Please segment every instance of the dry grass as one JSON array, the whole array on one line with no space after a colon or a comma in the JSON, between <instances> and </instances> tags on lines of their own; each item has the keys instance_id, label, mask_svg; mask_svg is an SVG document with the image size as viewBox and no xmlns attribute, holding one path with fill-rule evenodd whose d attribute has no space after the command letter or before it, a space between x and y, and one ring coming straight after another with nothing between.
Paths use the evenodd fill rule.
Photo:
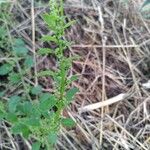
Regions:
<instances>
[{"instance_id":1,"label":"dry grass","mask_svg":"<svg viewBox=\"0 0 150 150\"><path fill-rule=\"evenodd\" d=\"M77 127L71 130L62 129L61 134L56 149L71 150L128 150L136 149L137 150L150 150L150 97L149 89L145 89L141 84L148 81L150 76L150 20L144 19L138 11L138 10L142 3L141 0L137 1L130 0L129 4L119 1L107 0L99 2L98 0L66 0L65 5L65 13L72 19L76 19L77 23L66 33L66 38L75 42L69 50L70 55L78 54L81 58L74 62L70 74L78 74L80 79L72 84L79 88L80 92L76 97L76 99L64 114L71 117L77 121ZM18 21L17 25L11 29L11 34L24 38L29 48L34 55L37 62L35 65L35 74L40 69L44 67L46 68L55 69L55 62L53 58L48 56L43 58L36 58L36 50L40 47L45 45L38 40L41 36L48 32L41 20L41 14L47 10L47 6L36 5L34 11L30 0L21 1L12 1L11 11L14 15L15 20ZM22 149L30 149L31 145L28 141L18 141L19 137L13 138L8 131L8 129L2 123L1 128L0 144L1 149L8 149L19 150L23 147ZM37 84L39 81L45 87L44 91L51 91L51 81L47 78L43 78L38 81L35 78L35 83L31 83L30 79L25 79L32 84ZM118 99L113 98L123 93L128 96ZM91 109L91 105L98 102L98 106ZM90 106L86 112L83 112L87 105Z\"/></svg>"}]
</instances>

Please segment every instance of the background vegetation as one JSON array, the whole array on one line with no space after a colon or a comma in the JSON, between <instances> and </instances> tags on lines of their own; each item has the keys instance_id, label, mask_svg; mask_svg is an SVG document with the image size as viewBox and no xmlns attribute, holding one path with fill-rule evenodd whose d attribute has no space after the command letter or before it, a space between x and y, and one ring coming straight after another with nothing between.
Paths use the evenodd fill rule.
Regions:
<instances>
[{"instance_id":1,"label":"background vegetation","mask_svg":"<svg viewBox=\"0 0 150 150\"><path fill-rule=\"evenodd\" d=\"M149 0L145 1L120 0L114 1L108 0L104 1L92 0L66 0L59 8L61 13L58 14L58 9L52 9L46 0L18 0L6 1L0 1L0 100L0 117L1 121L0 128L1 132L0 139L0 149L11 149L16 150L25 149L38 149L42 143L41 148L47 145L55 144L55 149L62 149L67 150L72 149L76 150L99 149L125 150L136 149L142 149L149 150L150 144L149 119L149 90L150 50L150 24L149 20L150 8ZM70 107L66 107L78 90L76 89L80 89ZM63 99L62 103L57 103L56 100ZM60 129L60 133L57 138L57 130ZM50 9L55 16L50 15ZM76 120L76 126L72 126ZM66 41L72 41L73 43L69 43ZM63 6L65 13L63 15ZM73 121L67 118L71 118L75 121ZM5 122L2 118L6 118ZM50 144L46 139L49 139ZM44 19L47 24L42 20ZM64 18L66 14L67 18Z\"/></svg>"}]
</instances>

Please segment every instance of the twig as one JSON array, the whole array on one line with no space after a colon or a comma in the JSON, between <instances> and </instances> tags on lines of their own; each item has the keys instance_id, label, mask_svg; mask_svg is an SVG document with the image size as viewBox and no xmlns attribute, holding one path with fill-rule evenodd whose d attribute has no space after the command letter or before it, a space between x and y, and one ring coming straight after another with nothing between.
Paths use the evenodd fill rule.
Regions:
<instances>
[{"instance_id":1,"label":"twig","mask_svg":"<svg viewBox=\"0 0 150 150\"><path fill-rule=\"evenodd\" d=\"M101 108L106 106L111 105L115 103L120 101L125 100L125 98L129 95L127 94L124 93L120 94L114 97L109 99L102 102L100 102L88 105L84 107L79 109L80 112L90 111Z\"/></svg>"},{"instance_id":2,"label":"twig","mask_svg":"<svg viewBox=\"0 0 150 150\"><path fill-rule=\"evenodd\" d=\"M15 145L14 140L11 134L8 129L4 123L3 121L2 125L3 123L3 128L4 128L9 138L11 144L14 150L18 150L17 149Z\"/></svg>"},{"instance_id":3,"label":"twig","mask_svg":"<svg viewBox=\"0 0 150 150\"><path fill-rule=\"evenodd\" d=\"M79 48L77 47L86 48L90 47L95 48L136 48L142 46L140 45L73 45L70 47L75 48Z\"/></svg>"},{"instance_id":4,"label":"twig","mask_svg":"<svg viewBox=\"0 0 150 150\"><path fill-rule=\"evenodd\" d=\"M32 21L31 19L32 23L32 46L33 54L34 64L34 68L35 82L35 86L38 85L37 70L36 56L35 47L35 19L34 14L35 16L34 7L34 0L32 0L31 3L31 11Z\"/></svg>"},{"instance_id":5,"label":"twig","mask_svg":"<svg viewBox=\"0 0 150 150\"><path fill-rule=\"evenodd\" d=\"M104 36L104 28L105 30L104 23L103 14L100 6L98 7L99 17L99 21L101 25L101 29L102 45L102 55L103 59L102 63L103 61L102 70L102 102L104 102L106 98L105 82L106 66L106 50L105 48L107 37ZM102 146L103 140L103 131L102 133L103 129L103 123L104 111L104 107L102 107L101 110L101 118L102 118L100 122L100 133L99 137L100 136L99 138L100 146Z\"/></svg>"},{"instance_id":6,"label":"twig","mask_svg":"<svg viewBox=\"0 0 150 150\"><path fill-rule=\"evenodd\" d=\"M142 146L140 147L144 149L145 150L149 150L139 141L131 134L123 127L115 120L108 115L106 115L109 119L121 129L123 129L121 130L125 132L123 133L125 133L131 138L140 146Z\"/></svg>"}]
</instances>

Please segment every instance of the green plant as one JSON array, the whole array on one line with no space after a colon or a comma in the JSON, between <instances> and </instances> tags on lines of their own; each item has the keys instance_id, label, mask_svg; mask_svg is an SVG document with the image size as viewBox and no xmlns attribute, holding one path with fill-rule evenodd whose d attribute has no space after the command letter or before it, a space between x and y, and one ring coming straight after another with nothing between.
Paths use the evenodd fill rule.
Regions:
<instances>
[{"instance_id":1,"label":"green plant","mask_svg":"<svg viewBox=\"0 0 150 150\"><path fill-rule=\"evenodd\" d=\"M68 72L71 66L72 62L75 58L65 56L64 52L66 48L71 44L63 38L66 29L74 23L73 21L66 23L67 18L64 14L63 5L63 1L50 0L50 13L43 14L43 19L46 23L48 28L53 32L53 35L46 35L41 39L45 42L52 42L56 45L56 49L46 48L42 48L38 51L38 55L53 55L56 59L57 67L57 71L47 70L39 71L36 77L39 78L45 76L50 76L54 81L53 87L54 93L43 92L41 85L32 85L24 79L32 73L32 69L34 65L33 57L25 46L25 42L20 38L14 39L8 34L11 44L12 50L7 58L3 60L0 66L0 77L5 76L8 81L8 86L12 87L15 85L19 86L19 89L24 89L17 93L10 96L4 100L7 93L7 89L0 92L1 101L0 110L0 120L7 122L11 125L11 132L14 134L21 134L25 139L34 138L36 141L31 148L34 150L38 150L41 146L48 150L52 150L57 140L57 136L62 125L65 126L70 127L74 126L75 122L72 119L63 117L62 113L63 111L73 99L74 96L78 90L77 88L68 88L71 82L77 79L76 75L68 78ZM33 78L31 75L31 81Z\"/></svg>"},{"instance_id":2,"label":"green plant","mask_svg":"<svg viewBox=\"0 0 150 150\"><path fill-rule=\"evenodd\" d=\"M5 54L7 50L7 53L10 47L10 41L8 39L7 28L7 24L6 20L9 20L10 18L10 14L9 16L6 10L9 9L9 3L6 3L0 2L0 55L5 52Z\"/></svg>"}]
</instances>

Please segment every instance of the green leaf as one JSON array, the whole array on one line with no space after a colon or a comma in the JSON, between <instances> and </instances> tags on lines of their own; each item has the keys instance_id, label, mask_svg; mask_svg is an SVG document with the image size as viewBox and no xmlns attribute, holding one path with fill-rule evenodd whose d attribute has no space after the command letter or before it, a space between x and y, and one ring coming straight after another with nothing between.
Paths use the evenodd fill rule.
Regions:
<instances>
[{"instance_id":1,"label":"green leaf","mask_svg":"<svg viewBox=\"0 0 150 150\"><path fill-rule=\"evenodd\" d=\"M50 110L54 105L55 107L56 101L55 96L51 95L52 94L44 93L46 94L42 94L42 96L40 98L40 103L39 107L42 112L48 110Z\"/></svg>"},{"instance_id":2,"label":"green leaf","mask_svg":"<svg viewBox=\"0 0 150 150\"><path fill-rule=\"evenodd\" d=\"M0 98L2 98L4 96L5 92L0 92Z\"/></svg>"},{"instance_id":3,"label":"green leaf","mask_svg":"<svg viewBox=\"0 0 150 150\"><path fill-rule=\"evenodd\" d=\"M19 38L17 38L16 40L15 38L14 44L17 46L24 46L25 44L23 40Z\"/></svg>"},{"instance_id":4,"label":"green leaf","mask_svg":"<svg viewBox=\"0 0 150 150\"><path fill-rule=\"evenodd\" d=\"M63 126L68 127L70 128L75 126L75 122L70 118L63 118L61 122Z\"/></svg>"},{"instance_id":5,"label":"green leaf","mask_svg":"<svg viewBox=\"0 0 150 150\"><path fill-rule=\"evenodd\" d=\"M38 86L32 88L31 93L35 95L37 95L41 94L42 90L42 88L39 84Z\"/></svg>"},{"instance_id":6,"label":"green leaf","mask_svg":"<svg viewBox=\"0 0 150 150\"><path fill-rule=\"evenodd\" d=\"M8 102L8 108L9 112L14 113L16 110L16 108L19 103L21 99L19 96L13 96L13 98L12 96Z\"/></svg>"},{"instance_id":7,"label":"green leaf","mask_svg":"<svg viewBox=\"0 0 150 150\"><path fill-rule=\"evenodd\" d=\"M65 49L71 45L72 44L68 41L64 39L60 40L59 39L59 43L63 45L64 46L64 50Z\"/></svg>"},{"instance_id":8,"label":"green leaf","mask_svg":"<svg viewBox=\"0 0 150 150\"><path fill-rule=\"evenodd\" d=\"M27 55L28 49L25 47L21 47L17 46L15 47L14 48L15 54L19 56L26 55Z\"/></svg>"},{"instance_id":9,"label":"green leaf","mask_svg":"<svg viewBox=\"0 0 150 150\"><path fill-rule=\"evenodd\" d=\"M40 50L39 48L38 54L43 55L47 55L52 53L52 49L48 48L41 48Z\"/></svg>"},{"instance_id":10,"label":"green leaf","mask_svg":"<svg viewBox=\"0 0 150 150\"><path fill-rule=\"evenodd\" d=\"M2 3L6 3L6 0L0 0L0 5Z\"/></svg>"},{"instance_id":11,"label":"green leaf","mask_svg":"<svg viewBox=\"0 0 150 150\"><path fill-rule=\"evenodd\" d=\"M52 95L49 93L43 93L40 97L40 101L45 101L49 99Z\"/></svg>"},{"instance_id":12,"label":"green leaf","mask_svg":"<svg viewBox=\"0 0 150 150\"><path fill-rule=\"evenodd\" d=\"M28 138L29 134L30 134L30 130L29 129L26 125L21 123L18 123L14 125L13 126L11 129L12 133L16 135L18 134L22 134L24 138Z\"/></svg>"},{"instance_id":13,"label":"green leaf","mask_svg":"<svg viewBox=\"0 0 150 150\"><path fill-rule=\"evenodd\" d=\"M9 73L11 70L12 72L13 66L9 64L5 64L1 66L0 67L0 75L5 75Z\"/></svg>"},{"instance_id":14,"label":"green leaf","mask_svg":"<svg viewBox=\"0 0 150 150\"><path fill-rule=\"evenodd\" d=\"M0 110L4 111L5 110L5 106L4 101L3 103L1 99L0 101Z\"/></svg>"},{"instance_id":15,"label":"green leaf","mask_svg":"<svg viewBox=\"0 0 150 150\"><path fill-rule=\"evenodd\" d=\"M6 116L6 114L4 112L0 110L0 121L4 119Z\"/></svg>"},{"instance_id":16,"label":"green leaf","mask_svg":"<svg viewBox=\"0 0 150 150\"><path fill-rule=\"evenodd\" d=\"M13 123L16 123L18 120L17 115L14 113L8 113L6 114L6 118L9 122Z\"/></svg>"},{"instance_id":17,"label":"green leaf","mask_svg":"<svg viewBox=\"0 0 150 150\"><path fill-rule=\"evenodd\" d=\"M150 0L145 0L141 8L146 7L144 6L150 5Z\"/></svg>"},{"instance_id":18,"label":"green leaf","mask_svg":"<svg viewBox=\"0 0 150 150\"><path fill-rule=\"evenodd\" d=\"M72 82L78 80L78 75L72 75L70 79L69 78L70 82Z\"/></svg>"},{"instance_id":19,"label":"green leaf","mask_svg":"<svg viewBox=\"0 0 150 150\"><path fill-rule=\"evenodd\" d=\"M140 9L140 11L142 15L145 19L150 19L150 0L145 0L143 4Z\"/></svg>"},{"instance_id":20,"label":"green leaf","mask_svg":"<svg viewBox=\"0 0 150 150\"><path fill-rule=\"evenodd\" d=\"M42 114L43 117L49 119L55 118L54 117L55 113L52 111L43 111Z\"/></svg>"},{"instance_id":21,"label":"green leaf","mask_svg":"<svg viewBox=\"0 0 150 150\"><path fill-rule=\"evenodd\" d=\"M6 113L5 110L5 105L1 100L0 103L0 120L4 118Z\"/></svg>"},{"instance_id":22,"label":"green leaf","mask_svg":"<svg viewBox=\"0 0 150 150\"><path fill-rule=\"evenodd\" d=\"M56 23L59 19L59 15L58 17L57 14L51 13L52 14L47 14L47 13L43 15L43 19L47 24L49 27L50 28L55 31L56 31L57 28Z\"/></svg>"},{"instance_id":23,"label":"green leaf","mask_svg":"<svg viewBox=\"0 0 150 150\"><path fill-rule=\"evenodd\" d=\"M32 144L32 150L40 150L41 143L40 142L36 142Z\"/></svg>"},{"instance_id":24,"label":"green leaf","mask_svg":"<svg viewBox=\"0 0 150 150\"><path fill-rule=\"evenodd\" d=\"M47 71L41 71L38 73L38 77L50 76L54 76L56 74L54 72L50 70L45 70Z\"/></svg>"},{"instance_id":25,"label":"green leaf","mask_svg":"<svg viewBox=\"0 0 150 150\"><path fill-rule=\"evenodd\" d=\"M24 122L27 126L31 126L36 127L40 126L39 118L29 118L24 121Z\"/></svg>"},{"instance_id":26,"label":"green leaf","mask_svg":"<svg viewBox=\"0 0 150 150\"><path fill-rule=\"evenodd\" d=\"M45 35L47 36L42 37L42 39L41 40L45 42L57 42L57 40L55 36Z\"/></svg>"},{"instance_id":27,"label":"green leaf","mask_svg":"<svg viewBox=\"0 0 150 150\"><path fill-rule=\"evenodd\" d=\"M24 63L25 67L29 68L33 67L34 63L33 58L32 56L27 56Z\"/></svg>"},{"instance_id":28,"label":"green leaf","mask_svg":"<svg viewBox=\"0 0 150 150\"><path fill-rule=\"evenodd\" d=\"M4 27L0 27L0 37L3 38L8 34L6 34L7 32Z\"/></svg>"},{"instance_id":29,"label":"green leaf","mask_svg":"<svg viewBox=\"0 0 150 150\"><path fill-rule=\"evenodd\" d=\"M20 82L21 80L20 74L14 73L10 73L8 78L9 80L12 84L16 84Z\"/></svg>"},{"instance_id":30,"label":"green leaf","mask_svg":"<svg viewBox=\"0 0 150 150\"><path fill-rule=\"evenodd\" d=\"M15 39L14 44L13 51L14 51L16 55L20 56L24 56L27 55L28 51L28 50L25 46L25 44L23 40L21 39Z\"/></svg>"},{"instance_id":31,"label":"green leaf","mask_svg":"<svg viewBox=\"0 0 150 150\"><path fill-rule=\"evenodd\" d=\"M79 92L78 88L77 88L73 87L75 88L69 89L66 93L66 99L69 103L70 102L73 100L74 95L78 92Z\"/></svg>"},{"instance_id":32,"label":"green leaf","mask_svg":"<svg viewBox=\"0 0 150 150\"><path fill-rule=\"evenodd\" d=\"M69 27L75 23L77 21L73 20L69 22L64 26L64 30L65 29Z\"/></svg>"},{"instance_id":33,"label":"green leaf","mask_svg":"<svg viewBox=\"0 0 150 150\"><path fill-rule=\"evenodd\" d=\"M23 114L30 116L31 116L33 108L33 106L31 102L25 101L27 102L25 102L17 107L19 111L20 110Z\"/></svg>"},{"instance_id":34,"label":"green leaf","mask_svg":"<svg viewBox=\"0 0 150 150\"><path fill-rule=\"evenodd\" d=\"M41 116L41 114L39 106L40 105L39 102L37 103L33 103L32 113L31 113L33 118L40 118Z\"/></svg>"},{"instance_id":35,"label":"green leaf","mask_svg":"<svg viewBox=\"0 0 150 150\"><path fill-rule=\"evenodd\" d=\"M56 133L54 131L52 134L51 132L48 136L48 142L53 145L54 143L55 145L57 141L57 137L58 138Z\"/></svg>"}]
</instances>

